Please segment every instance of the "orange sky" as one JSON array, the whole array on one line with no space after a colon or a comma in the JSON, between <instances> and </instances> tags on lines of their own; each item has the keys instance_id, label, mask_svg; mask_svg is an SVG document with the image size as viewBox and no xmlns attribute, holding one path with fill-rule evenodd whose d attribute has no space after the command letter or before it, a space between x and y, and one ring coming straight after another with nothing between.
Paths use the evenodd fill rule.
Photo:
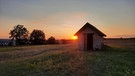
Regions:
<instances>
[{"instance_id":1,"label":"orange sky","mask_svg":"<svg viewBox=\"0 0 135 76\"><path fill-rule=\"evenodd\" d=\"M133 0L101 0L103 1L95 0L79 0L75 1L71 0L56 0L58 1L52 0L53 1L47 0L30 0L26 1L22 0L11 0L13 1L7 0L0 0L0 38L9 38L9 34L10 30L12 30L15 25L20 24L25 26L29 31L31 33L32 30L35 29L43 30L46 36L46 39L51 36L53 36L57 39L69 39L73 37L74 33L75 33L87 22L89 22L100 30L108 36L106 37L135 37L135 30L134 32L135 26L135 14L134 16L135 11L134 6L135 8L135 1Z\"/></svg>"}]
</instances>

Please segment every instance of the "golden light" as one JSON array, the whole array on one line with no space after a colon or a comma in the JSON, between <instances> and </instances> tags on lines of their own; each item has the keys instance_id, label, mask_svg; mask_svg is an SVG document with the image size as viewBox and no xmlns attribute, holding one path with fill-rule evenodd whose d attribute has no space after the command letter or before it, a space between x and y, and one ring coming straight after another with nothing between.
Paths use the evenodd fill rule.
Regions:
<instances>
[{"instance_id":1,"label":"golden light","mask_svg":"<svg viewBox=\"0 0 135 76\"><path fill-rule=\"evenodd\" d=\"M72 39L75 40L79 37L76 36L73 36Z\"/></svg>"}]
</instances>

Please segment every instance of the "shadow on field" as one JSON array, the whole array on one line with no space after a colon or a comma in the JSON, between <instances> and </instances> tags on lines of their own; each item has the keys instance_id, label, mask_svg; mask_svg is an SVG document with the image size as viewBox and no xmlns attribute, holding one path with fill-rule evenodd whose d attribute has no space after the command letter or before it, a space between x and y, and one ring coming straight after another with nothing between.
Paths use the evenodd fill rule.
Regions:
<instances>
[{"instance_id":1,"label":"shadow on field","mask_svg":"<svg viewBox=\"0 0 135 76\"><path fill-rule=\"evenodd\" d=\"M116 49L116 48L106 45L103 45L102 51L110 51Z\"/></svg>"}]
</instances>

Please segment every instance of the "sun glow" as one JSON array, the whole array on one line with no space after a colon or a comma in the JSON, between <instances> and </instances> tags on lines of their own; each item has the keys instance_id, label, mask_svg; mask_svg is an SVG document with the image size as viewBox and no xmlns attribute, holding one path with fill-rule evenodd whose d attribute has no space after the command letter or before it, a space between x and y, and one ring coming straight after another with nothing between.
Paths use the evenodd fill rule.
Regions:
<instances>
[{"instance_id":1,"label":"sun glow","mask_svg":"<svg viewBox=\"0 0 135 76\"><path fill-rule=\"evenodd\" d=\"M72 39L75 40L79 38L77 36L73 36Z\"/></svg>"}]
</instances>

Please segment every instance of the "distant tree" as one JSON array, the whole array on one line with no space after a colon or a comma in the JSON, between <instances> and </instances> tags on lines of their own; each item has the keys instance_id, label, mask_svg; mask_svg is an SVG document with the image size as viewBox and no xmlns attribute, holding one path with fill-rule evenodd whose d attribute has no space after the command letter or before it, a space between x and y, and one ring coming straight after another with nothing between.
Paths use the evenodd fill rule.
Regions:
<instances>
[{"instance_id":1,"label":"distant tree","mask_svg":"<svg viewBox=\"0 0 135 76\"><path fill-rule=\"evenodd\" d=\"M67 44L67 40L63 39L61 40L62 44Z\"/></svg>"},{"instance_id":2,"label":"distant tree","mask_svg":"<svg viewBox=\"0 0 135 76\"><path fill-rule=\"evenodd\" d=\"M19 25L21 24L17 25L16 25L13 30L11 30L9 34L12 36L8 37L13 39L11 40L16 40L16 44L19 45L25 44L28 40L28 33L29 33L27 29L27 28L24 27L24 25Z\"/></svg>"},{"instance_id":3,"label":"distant tree","mask_svg":"<svg viewBox=\"0 0 135 76\"><path fill-rule=\"evenodd\" d=\"M33 44L43 44L45 40L45 35L43 31L42 30L38 30L34 29L30 35L30 42Z\"/></svg>"},{"instance_id":4,"label":"distant tree","mask_svg":"<svg viewBox=\"0 0 135 76\"><path fill-rule=\"evenodd\" d=\"M56 41L54 37L52 35L49 39L48 37L47 43L50 44L56 44Z\"/></svg>"}]
</instances>

